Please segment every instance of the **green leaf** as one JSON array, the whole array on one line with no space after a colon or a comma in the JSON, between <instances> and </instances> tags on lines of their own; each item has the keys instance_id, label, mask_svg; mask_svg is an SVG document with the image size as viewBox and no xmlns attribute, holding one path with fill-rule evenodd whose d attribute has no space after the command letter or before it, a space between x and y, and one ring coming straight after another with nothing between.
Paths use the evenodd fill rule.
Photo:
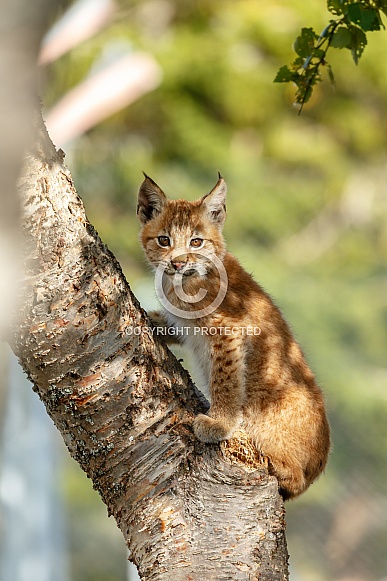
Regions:
<instances>
[{"instance_id":1,"label":"green leaf","mask_svg":"<svg viewBox=\"0 0 387 581\"><path fill-rule=\"evenodd\" d=\"M348 27L340 26L334 33L330 44L332 47L340 49L345 48L350 48L352 39L351 34L347 28Z\"/></svg>"},{"instance_id":2,"label":"green leaf","mask_svg":"<svg viewBox=\"0 0 387 581\"><path fill-rule=\"evenodd\" d=\"M296 103L301 104L303 105L309 101L312 95L313 91L313 89L312 84L306 86L303 82L302 84L298 85L298 88L295 95L295 99Z\"/></svg>"},{"instance_id":3,"label":"green leaf","mask_svg":"<svg viewBox=\"0 0 387 581\"><path fill-rule=\"evenodd\" d=\"M336 86L334 75L332 69L330 65L327 65L329 79L332 87L335 88Z\"/></svg>"},{"instance_id":4,"label":"green leaf","mask_svg":"<svg viewBox=\"0 0 387 581\"><path fill-rule=\"evenodd\" d=\"M288 82L293 80L294 74L286 65L283 65L278 71L276 76L274 80L274 82Z\"/></svg>"},{"instance_id":5,"label":"green leaf","mask_svg":"<svg viewBox=\"0 0 387 581\"><path fill-rule=\"evenodd\" d=\"M302 28L301 33L297 38L294 44L294 49L296 53L300 56L305 58L309 56L314 48L315 42L318 38L318 37L312 28Z\"/></svg>"},{"instance_id":6,"label":"green leaf","mask_svg":"<svg viewBox=\"0 0 387 581\"><path fill-rule=\"evenodd\" d=\"M313 58L317 58L319 59L323 57L324 57L325 53L326 52L322 49L316 48L313 51Z\"/></svg>"},{"instance_id":7,"label":"green leaf","mask_svg":"<svg viewBox=\"0 0 387 581\"><path fill-rule=\"evenodd\" d=\"M387 16L387 1L385 0L378 0L376 3L377 7Z\"/></svg>"},{"instance_id":8,"label":"green leaf","mask_svg":"<svg viewBox=\"0 0 387 581\"><path fill-rule=\"evenodd\" d=\"M342 15L343 13L342 4L341 0L328 0L327 5L328 10L333 14L336 16Z\"/></svg>"},{"instance_id":9,"label":"green leaf","mask_svg":"<svg viewBox=\"0 0 387 581\"><path fill-rule=\"evenodd\" d=\"M367 38L364 32L359 28L355 26L350 26L349 30L351 34L351 42L349 47L351 51L354 62L357 64L362 54L367 43Z\"/></svg>"},{"instance_id":10,"label":"green leaf","mask_svg":"<svg viewBox=\"0 0 387 581\"><path fill-rule=\"evenodd\" d=\"M380 30L380 22L379 13L377 9L363 7L360 3L355 3L349 5L347 9L347 13L352 23L358 25L364 31L371 31Z\"/></svg>"}]
</instances>

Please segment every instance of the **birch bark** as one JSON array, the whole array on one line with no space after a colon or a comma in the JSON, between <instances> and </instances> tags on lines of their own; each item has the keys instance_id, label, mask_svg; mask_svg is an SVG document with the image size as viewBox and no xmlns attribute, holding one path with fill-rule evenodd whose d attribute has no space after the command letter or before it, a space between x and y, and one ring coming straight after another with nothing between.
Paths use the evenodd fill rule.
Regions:
<instances>
[{"instance_id":1,"label":"birch bark","mask_svg":"<svg viewBox=\"0 0 387 581\"><path fill-rule=\"evenodd\" d=\"M19 189L23 210L26 262L24 289L18 320L13 326L10 342L72 455L87 474L123 533L133 561L138 567L141 579L148 581L229 580L286 580L288 576L283 502L278 494L276 480L268 475L265 465L243 435L219 446L205 445L195 440L192 429L193 415L206 410L206 402L168 348L151 334L147 317L132 293L119 265L87 219L81 200L76 192L69 172L63 162L64 154L54 148L43 125L38 124L35 150L28 156ZM138 335L129 332L135 327L142 330Z\"/></svg>"}]
</instances>

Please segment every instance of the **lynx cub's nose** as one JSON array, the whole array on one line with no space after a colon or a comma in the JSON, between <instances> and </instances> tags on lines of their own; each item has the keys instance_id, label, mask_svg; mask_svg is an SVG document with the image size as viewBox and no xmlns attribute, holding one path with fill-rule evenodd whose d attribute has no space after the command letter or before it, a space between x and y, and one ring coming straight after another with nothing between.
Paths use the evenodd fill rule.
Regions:
<instances>
[{"instance_id":1,"label":"lynx cub's nose","mask_svg":"<svg viewBox=\"0 0 387 581\"><path fill-rule=\"evenodd\" d=\"M174 268L177 271L181 270L185 265L186 263L186 261L178 261L172 260L174 261L171 261Z\"/></svg>"}]
</instances>

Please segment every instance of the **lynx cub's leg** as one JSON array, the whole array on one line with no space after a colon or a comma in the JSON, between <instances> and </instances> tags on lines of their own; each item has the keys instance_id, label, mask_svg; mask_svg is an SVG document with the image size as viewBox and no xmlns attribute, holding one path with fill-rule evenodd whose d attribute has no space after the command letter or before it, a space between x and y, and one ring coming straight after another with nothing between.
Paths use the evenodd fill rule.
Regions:
<instances>
[{"instance_id":1,"label":"lynx cub's leg","mask_svg":"<svg viewBox=\"0 0 387 581\"><path fill-rule=\"evenodd\" d=\"M194 431L197 438L203 442L212 443L231 438L242 419L242 408L244 397L244 357L242 341L240 336L224 336L216 335L210 338L211 344L210 349L212 362L209 387L211 398L211 405L208 415L200 414L194 419Z\"/></svg>"},{"instance_id":2,"label":"lynx cub's leg","mask_svg":"<svg viewBox=\"0 0 387 581\"><path fill-rule=\"evenodd\" d=\"M161 335L164 340L167 344L180 344L177 334L174 334L169 331L171 328L166 319L163 313L158 311L149 311L148 314L153 326L157 331L156 335Z\"/></svg>"}]
</instances>

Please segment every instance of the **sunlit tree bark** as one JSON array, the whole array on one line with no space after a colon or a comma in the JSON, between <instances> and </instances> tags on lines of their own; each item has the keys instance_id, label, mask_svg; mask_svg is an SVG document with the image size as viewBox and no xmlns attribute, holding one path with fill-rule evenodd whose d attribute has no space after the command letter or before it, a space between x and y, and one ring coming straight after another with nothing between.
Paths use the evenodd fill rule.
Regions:
<instances>
[{"instance_id":1,"label":"sunlit tree bark","mask_svg":"<svg viewBox=\"0 0 387 581\"><path fill-rule=\"evenodd\" d=\"M206 403L167 347L152 336L146 315L131 292L119 265L87 219L68 170L63 163L63 153L55 150L43 126L38 124L35 150L28 156L19 189L23 213L26 260L24 291L19 319L14 325L10 342L72 455L91 479L125 537L131 556L144 580L287 580L287 560L283 503L278 494L276 480L268 475L264 463L241 433L240 437L220 446L204 445L195 440L192 430L193 415L206 409Z\"/></svg>"}]
</instances>

